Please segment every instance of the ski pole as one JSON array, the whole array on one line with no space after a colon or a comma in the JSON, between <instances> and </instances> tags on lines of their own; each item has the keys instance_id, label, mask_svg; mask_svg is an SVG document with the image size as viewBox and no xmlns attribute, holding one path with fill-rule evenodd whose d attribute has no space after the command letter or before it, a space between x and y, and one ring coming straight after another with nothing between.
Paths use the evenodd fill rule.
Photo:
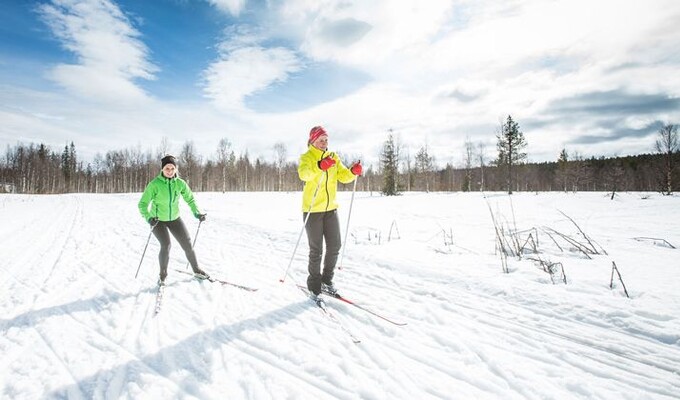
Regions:
<instances>
[{"instance_id":1,"label":"ski pole","mask_svg":"<svg viewBox=\"0 0 680 400\"><path fill-rule=\"evenodd\" d=\"M357 183L359 176L358 175L354 181L352 194L350 203L348 216L344 239L342 243L342 250L340 258L339 269L341 270L342 268L344 256L345 249L347 245L347 237L349 230L349 225L352 211L352 207Z\"/></svg>"},{"instance_id":2,"label":"ski pole","mask_svg":"<svg viewBox=\"0 0 680 400\"><path fill-rule=\"evenodd\" d=\"M152 224L144 249L138 268L135 275L135 279L136 279L144 258L145 254L146 251L153 231L158 222L156 222L153 226Z\"/></svg>"},{"instance_id":3,"label":"ski pole","mask_svg":"<svg viewBox=\"0 0 680 400\"><path fill-rule=\"evenodd\" d=\"M203 221L198 220L200 221L199 222L194 238L192 245L192 249L194 249L200 227ZM189 261L188 260L185 269L188 269L189 263Z\"/></svg>"},{"instance_id":4,"label":"ski pole","mask_svg":"<svg viewBox=\"0 0 680 400\"><path fill-rule=\"evenodd\" d=\"M299 244L309 218L311 211L313 205L318 193L319 189L324 177L324 173L322 173L314 193L306 216L302 227L299 234L294 250L283 278L280 279L279 282L283 283L288 275L288 272L291 266Z\"/></svg>"}]
</instances>

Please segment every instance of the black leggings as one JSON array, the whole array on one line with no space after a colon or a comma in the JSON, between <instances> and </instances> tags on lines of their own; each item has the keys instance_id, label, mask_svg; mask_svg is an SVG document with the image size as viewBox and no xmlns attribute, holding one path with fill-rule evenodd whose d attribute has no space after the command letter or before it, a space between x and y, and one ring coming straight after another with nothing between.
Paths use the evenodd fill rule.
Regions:
<instances>
[{"instance_id":1,"label":"black leggings","mask_svg":"<svg viewBox=\"0 0 680 400\"><path fill-rule=\"evenodd\" d=\"M341 236L339 220L336 209L331 211L311 213L305 227L308 239L310 249L309 254L307 286L310 291L316 294L320 293L321 287L321 283L331 284L334 274L335 267L341 245ZM321 271L321 263L324 239L325 239L326 249L323 271ZM307 215L307 213L303 213L303 220Z\"/></svg>"},{"instance_id":2,"label":"black leggings","mask_svg":"<svg viewBox=\"0 0 680 400\"><path fill-rule=\"evenodd\" d=\"M167 275L167 270L169 259L169 253L171 246L169 231L173 235L184 251L186 256L193 269L197 269L198 265L196 256L191 244L190 236L181 218L171 221L159 221L153 230L154 235L158 240L161 246L159 254L160 272L161 279L164 279Z\"/></svg>"}]
</instances>

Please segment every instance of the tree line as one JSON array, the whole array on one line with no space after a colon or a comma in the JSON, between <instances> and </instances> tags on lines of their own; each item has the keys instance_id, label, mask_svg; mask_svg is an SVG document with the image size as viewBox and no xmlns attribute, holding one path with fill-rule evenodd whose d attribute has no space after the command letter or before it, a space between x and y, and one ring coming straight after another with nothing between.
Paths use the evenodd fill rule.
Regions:
<instances>
[{"instance_id":1,"label":"tree line","mask_svg":"<svg viewBox=\"0 0 680 400\"><path fill-rule=\"evenodd\" d=\"M554 162L528 163L526 149L527 141L517 122L510 115L500 123L497 133L496 157L490 160L482 143L474 144L469 138L465 140L462 166L457 167L449 163L442 169L435 168L435 163L426 146L420 148L413 160L391 131L380 153L380 173L382 177L382 192L387 195L395 195L402 191L420 190L457 191L507 191L510 195L514 191L605 191L613 193L619 191L656 191L669 195L678 190L680 179L680 150L677 125L666 124L659 131L654 146L656 153L619 157L586 158L577 152L570 153L563 148Z\"/></svg>"},{"instance_id":2,"label":"tree line","mask_svg":"<svg viewBox=\"0 0 680 400\"><path fill-rule=\"evenodd\" d=\"M361 191L377 191L390 196L405 191L542 191L658 191L668 195L678 190L680 155L676 125L666 125L660 131L655 145L656 153L622 157L590 158L562 149L553 162L529 163L525 151L527 142L517 122L510 116L499 125L497 135L497 152L494 158L489 157L483 144L466 139L460 164L447 163L443 168L438 167L426 144L412 155L401 143L392 130L383 144L377 167L367 166L356 188ZM169 149L167 139L162 139L158 149L142 151L140 146L98 154L89 163L79 158L73 141L57 152L44 144L19 144L7 147L4 156L0 158L0 192L39 194L72 193L112 193L141 192L152 178L160 173L160 159ZM229 140L223 137L210 157L199 155L192 141L185 142L178 155L180 173L194 191L228 192L235 191L299 191L303 186L297 175L297 163L288 161L286 145L277 142L272 149L273 157L252 159L247 150L237 156ZM351 190L351 184L338 189ZM349 166L353 160L343 160Z\"/></svg>"}]
</instances>

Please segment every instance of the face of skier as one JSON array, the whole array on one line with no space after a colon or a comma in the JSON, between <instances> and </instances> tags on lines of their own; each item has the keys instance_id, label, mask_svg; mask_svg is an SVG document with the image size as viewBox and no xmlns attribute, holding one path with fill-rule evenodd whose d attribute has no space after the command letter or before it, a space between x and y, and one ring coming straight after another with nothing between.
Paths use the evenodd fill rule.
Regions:
<instances>
[{"instance_id":1,"label":"face of skier","mask_svg":"<svg viewBox=\"0 0 680 400\"><path fill-rule=\"evenodd\" d=\"M320 136L313 142L312 141L312 145L318 149L325 151L328 147L328 136L324 134Z\"/></svg>"},{"instance_id":2,"label":"face of skier","mask_svg":"<svg viewBox=\"0 0 680 400\"><path fill-rule=\"evenodd\" d=\"M173 178L175 175L177 170L176 166L170 163L168 163L162 168L162 172L165 177L168 178Z\"/></svg>"}]
</instances>

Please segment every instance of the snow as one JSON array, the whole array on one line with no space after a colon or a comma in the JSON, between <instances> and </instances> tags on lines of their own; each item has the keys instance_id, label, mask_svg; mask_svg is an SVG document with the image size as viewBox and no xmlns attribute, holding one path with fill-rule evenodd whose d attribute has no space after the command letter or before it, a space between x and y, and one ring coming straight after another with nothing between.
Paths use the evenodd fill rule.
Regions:
<instances>
[{"instance_id":1,"label":"snow","mask_svg":"<svg viewBox=\"0 0 680 400\"><path fill-rule=\"evenodd\" d=\"M499 193L412 193L390 198L368 193L355 194L342 270L337 270L335 282L346 297L407 326L395 326L347 304L328 298L327 307L362 343L353 344L349 335L327 318L294 285L305 283L307 246L304 234L285 283L281 283L301 229L300 193L197 193L198 204L209 215L199 232L196 249L201 267L217 278L259 288L256 292L197 281L172 269L185 269L186 259L173 239L170 272L161 313L154 317L158 244L153 236L137 279L134 275L150 230L135 208L140 194L102 195L0 195L0 397L15 399L59 398L80 399L148 398L249 399L680 399L680 251L666 245L680 246L680 198L648 193L621 193L611 201L606 193L516 193L512 197ZM494 233L490 209L503 225L520 231L537 228L541 259L563 263L568 284L552 283L549 275L527 257L507 259L510 273L503 273ZM607 253L588 257L564 244L562 252L544 232L546 227L583 240L567 215ZM344 235L351 193L342 192L339 215ZM631 298L627 298L619 281L609 288L613 261L617 265ZM185 206L181 211L192 236L199 225Z\"/></svg>"}]
</instances>

